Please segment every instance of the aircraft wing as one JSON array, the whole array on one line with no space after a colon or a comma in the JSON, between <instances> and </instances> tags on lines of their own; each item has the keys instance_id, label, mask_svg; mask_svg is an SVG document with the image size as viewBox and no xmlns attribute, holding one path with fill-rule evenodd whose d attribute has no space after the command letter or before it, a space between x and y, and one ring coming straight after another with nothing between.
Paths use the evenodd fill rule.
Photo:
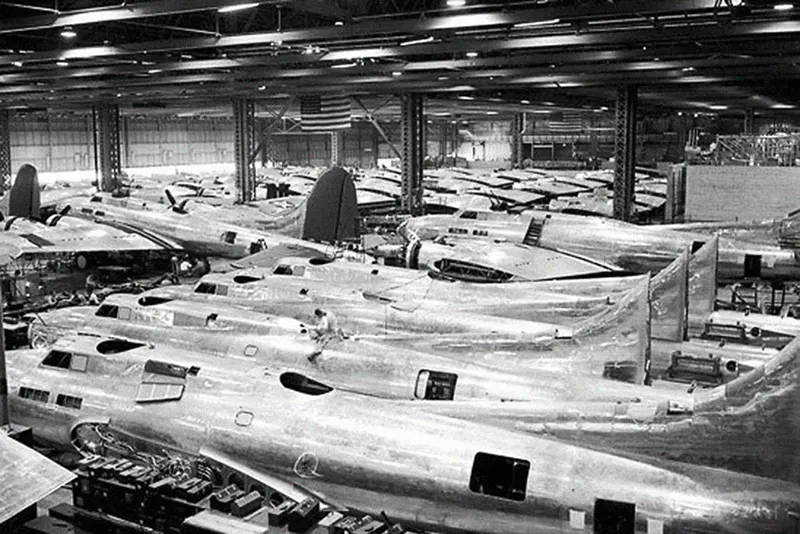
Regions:
<instances>
[{"instance_id":1,"label":"aircraft wing","mask_svg":"<svg viewBox=\"0 0 800 534\"><path fill-rule=\"evenodd\" d=\"M0 235L0 247L12 247L17 249L23 254L78 253L83 252L116 251L178 250L182 248L176 243L157 234L125 225L100 223L72 224L67 228L49 227L42 225L19 232L6 232Z\"/></svg>"},{"instance_id":2,"label":"aircraft wing","mask_svg":"<svg viewBox=\"0 0 800 534\"><path fill-rule=\"evenodd\" d=\"M26 446L0 433L0 524L19 512L33 504L75 478L73 474Z\"/></svg>"}]
</instances>

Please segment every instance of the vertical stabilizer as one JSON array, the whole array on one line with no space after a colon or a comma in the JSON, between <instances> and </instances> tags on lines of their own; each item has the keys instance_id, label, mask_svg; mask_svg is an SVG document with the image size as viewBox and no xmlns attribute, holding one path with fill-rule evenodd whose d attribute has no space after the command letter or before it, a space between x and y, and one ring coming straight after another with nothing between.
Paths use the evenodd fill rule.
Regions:
<instances>
[{"instance_id":1,"label":"vertical stabilizer","mask_svg":"<svg viewBox=\"0 0 800 534\"><path fill-rule=\"evenodd\" d=\"M731 469L800 483L800 455L797 448L800 441L800 338L796 338L769 361L753 370L726 384L702 392L696 397L692 427L698 436L703 436L705 450L712 447L722 458L722 466Z\"/></svg>"},{"instance_id":2,"label":"vertical stabilizer","mask_svg":"<svg viewBox=\"0 0 800 534\"><path fill-rule=\"evenodd\" d=\"M716 298L717 268L719 241L719 236L716 235L692 255L689 264L688 309L688 336L695 337L702 334L705 324L710 315L714 311Z\"/></svg>"},{"instance_id":3,"label":"vertical stabilizer","mask_svg":"<svg viewBox=\"0 0 800 534\"><path fill-rule=\"evenodd\" d=\"M306 202L306 210L302 233L302 239L324 242L332 242L341 241L358 237L358 212L355 186L350 173L340 167L333 167L321 175L318 179Z\"/></svg>"},{"instance_id":4,"label":"vertical stabilizer","mask_svg":"<svg viewBox=\"0 0 800 534\"><path fill-rule=\"evenodd\" d=\"M19 169L15 180L9 194L9 211L8 216L13 217L20 217L38 219L40 211L40 190L38 180L38 173L35 167L29 164L24 164Z\"/></svg>"},{"instance_id":5,"label":"vertical stabilizer","mask_svg":"<svg viewBox=\"0 0 800 534\"><path fill-rule=\"evenodd\" d=\"M575 325L573 339L575 345L572 349L574 356L573 362L577 366L585 366L581 362L588 358L591 362L604 364L603 376L610 378L640 384L648 383L651 353L651 316L650 287L651 281L648 276L640 285L633 289L614 306Z\"/></svg>"},{"instance_id":6,"label":"vertical stabilizer","mask_svg":"<svg viewBox=\"0 0 800 534\"><path fill-rule=\"evenodd\" d=\"M689 269L690 258L688 248L674 261L658 273L651 282L652 322L652 337L657 339L673 341L683 341L685 337L687 314L687 300Z\"/></svg>"}]
</instances>

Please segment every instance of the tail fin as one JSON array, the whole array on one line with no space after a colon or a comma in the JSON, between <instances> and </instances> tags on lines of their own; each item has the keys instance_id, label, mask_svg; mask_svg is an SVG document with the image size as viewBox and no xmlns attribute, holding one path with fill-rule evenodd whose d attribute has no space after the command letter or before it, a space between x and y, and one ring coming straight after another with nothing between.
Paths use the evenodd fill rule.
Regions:
<instances>
[{"instance_id":1,"label":"tail fin","mask_svg":"<svg viewBox=\"0 0 800 534\"><path fill-rule=\"evenodd\" d=\"M789 215L780 222L778 239L779 243L782 248L796 249L800 249L800 209L797 209L788 214Z\"/></svg>"},{"instance_id":2,"label":"tail fin","mask_svg":"<svg viewBox=\"0 0 800 534\"><path fill-rule=\"evenodd\" d=\"M355 186L350 173L340 167L333 167L319 177L306 202L305 220L303 221L302 238L322 242L334 242L359 237L357 224L358 212Z\"/></svg>"},{"instance_id":3,"label":"tail fin","mask_svg":"<svg viewBox=\"0 0 800 534\"><path fill-rule=\"evenodd\" d=\"M719 236L715 235L693 254L689 262L688 305L688 335L697 336L702 333L706 322L715 308L717 275L717 267L719 243Z\"/></svg>"},{"instance_id":4,"label":"tail fin","mask_svg":"<svg viewBox=\"0 0 800 534\"><path fill-rule=\"evenodd\" d=\"M617 305L583 321L575 326L573 340L576 345L572 348L574 366L585 365L587 359L594 364L602 364L604 377L640 384L649 383L649 375L651 351L650 340L651 320L650 281L648 277L638 286L630 291Z\"/></svg>"},{"instance_id":5,"label":"tail fin","mask_svg":"<svg viewBox=\"0 0 800 534\"><path fill-rule=\"evenodd\" d=\"M746 472L800 483L800 456L798 449L800 438L800 336L762 366L726 384L698 394L695 402L693 424L696 434L705 436L707 447L721 450L729 467Z\"/></svg>"},{"instance_id":6,"label":"tail fin","mask_svg":"<svg viewBox=\"0 0 800 534\"><path fill-rule=\"evenodd\" d=\"M681 255L668 266L660 271L651 281L652 324L651 331L653 338L671 341L683 341L686 333L687 309L687 298L690 260L688 248Z\"/></svg>"},{"instance_id":7,"label":"tail fin","mask_svg":"<svg viewBox=\"0 0 800 534\"><path fill-rule=\"evenodd\" d=\"M267 223L262 223L261 228L265 230L273 230L288 236L321 242L336 242L358 237L358 212L355 186L350 174L340 167L333 167L319 177L307 198L277 218Z\"/></svg>"},{"instance_id":8,"label":"tail fin","mask_svg":"<svg viewBox=\"0 0 800 534\"><path fill-rule=\"evenodd\" d=\"M38 173L35 167L29 164L24 164L19 169L15 180L9 194L9 216L15 216L36 219L38 219L40 214L40 190L38 180Z\"/></svg>"}]
</instances>

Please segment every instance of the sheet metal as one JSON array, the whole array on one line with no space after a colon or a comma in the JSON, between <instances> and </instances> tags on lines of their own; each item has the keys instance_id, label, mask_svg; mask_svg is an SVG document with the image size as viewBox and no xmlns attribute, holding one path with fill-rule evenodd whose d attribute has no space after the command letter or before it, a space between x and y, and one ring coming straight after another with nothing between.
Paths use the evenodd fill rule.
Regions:
<instances>
[{"instance_id":1,"label":"sheet metal","mask_svg":"<svg viewBox=\"0 0 800 534\"><path fill-rule=\"evenodd\" d=\"M75 478L75 475L22 444L0 433L0 524L19 512L32 505Z\"/></svg>"}]
</instances>

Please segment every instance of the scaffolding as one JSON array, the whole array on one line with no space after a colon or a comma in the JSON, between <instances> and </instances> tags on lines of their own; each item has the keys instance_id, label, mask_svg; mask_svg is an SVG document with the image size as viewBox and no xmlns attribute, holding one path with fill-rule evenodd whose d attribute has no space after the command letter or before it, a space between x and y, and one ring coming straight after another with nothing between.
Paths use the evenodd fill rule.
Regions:
<instances>
[{"instance_id":1,"label":"scaffolding","mask_svg":"<svg viewBox=\"0 0 800 534\"><path fill-rule=\"evenodd\" d=\"M800 165L800 133L786 133L784 134L762 135L733 135L717 136L714 151L714 162L718 165L775 166L795 166Z\"/></svg>"}]
</instances>

